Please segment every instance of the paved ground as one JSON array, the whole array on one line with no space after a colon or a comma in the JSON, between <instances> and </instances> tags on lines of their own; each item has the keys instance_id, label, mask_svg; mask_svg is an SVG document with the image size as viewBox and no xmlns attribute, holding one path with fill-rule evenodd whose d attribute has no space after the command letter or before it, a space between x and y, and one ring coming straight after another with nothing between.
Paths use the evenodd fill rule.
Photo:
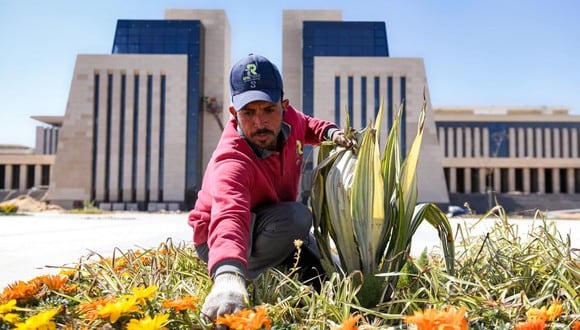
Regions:
<instances>
[{"instance_id":1,"label":"paved ground","mask_svg":"<svg viewBox=\"0 0 580 330\"><path fill-rule=\"evenodd\" d=\"M116 247L123 251L139 248L143 249L156 247L170 238L175 242L184 242L190 244L192 237L192 232L186 221L187 213L173 214L122 213L102 215L77 215L57 213L36 213L27 215L0 216L0 289L17 280L30 280L33 276L59 271L45 266L60 266L74 263L91 251L95 251L105 256L110 256ZM422 225L415 236L411 253L417 256L425 247L430 250L438 246L438 238L434 229L426 225ZM556 220L558 228L563 235L570 233L573 247L580 248L580 220ZM516 220L521 234L525 234L532 221L528 220ZM474 219L452 218L451 222L455 229L460 222L474 223ZM492 222L487 221L477 225L473 233L484 231Z\"/></svg>"}]
</instances>

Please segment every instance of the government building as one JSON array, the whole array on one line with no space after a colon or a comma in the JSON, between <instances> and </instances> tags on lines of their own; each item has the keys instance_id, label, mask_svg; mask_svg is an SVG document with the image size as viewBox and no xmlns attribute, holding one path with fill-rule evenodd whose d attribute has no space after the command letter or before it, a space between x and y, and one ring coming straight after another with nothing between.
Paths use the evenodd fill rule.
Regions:
<instances>
[{"instance_id":1,"label":"government building","mask_svg":"<svg viewBox=\"0 0 580 330\"><path fill-rule=\"evenodd\" d=\"M0 145L0 202L20 193L44 192L43 199L66 208L78 208L88 201L105 210L188 210L193 207L204 171L229 116L229 69L236 60L231 58L230 26L224 10L181 10L167 9L163 20L118 20L110 54L78 54L64 116L32 117L40 122L35 149ZM524 195L533 200L552 194L559 200L580 201L580 164L578 138L580 130L580 118L570 115L567 109L460 109L432 108L423 58L391 58L385 22L343 21L340 10L284 10L283 15L282 63L278 63L284 79L285 95L296 108L309 115L345 125L347 114L352 127L359 129L373 122L380 106L384 106L385 114L380 134L382 145L398 111L402 110L401 147L403 154L408 150L416 134L420 110L425 96L427 115L418 172L419 201L441 205L472 203L477 212L483 212L491 200ZM307 199L313 161L305 163L301 198ZM305 149L311 156L316 150Z\"/></svg>"}]
</instances>

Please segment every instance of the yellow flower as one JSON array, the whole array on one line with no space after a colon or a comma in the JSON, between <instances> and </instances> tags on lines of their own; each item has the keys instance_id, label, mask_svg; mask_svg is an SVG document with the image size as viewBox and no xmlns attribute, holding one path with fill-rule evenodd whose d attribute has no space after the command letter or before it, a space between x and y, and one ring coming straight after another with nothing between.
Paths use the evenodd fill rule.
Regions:
<instances>
[{"instance_id":1,"label":"yellow flower","mask_svg":"<svg viewBox=\"0 0 580 330\"><path fill-rule=\"evenodd\" d=\"M541 319L530 319L525 322L518 322L515 326L515 330L544 330L546 325L545 320Z\"/></svg>"},{"instance_id":2,"label":"yellow flower","mask_svg":"<svg viewBox=\"0 0 580 330\"><path fill-rule=\"evenodd\" d=\"M357 323L361 317L361 315L352 316L352 314L350 317L344 320L343 321L340 326L333 328L333 330L358 330L358 328L356 325Z\"/></svg>"},{"instance_id":3,"label":"yellow flower","mask_svg":"<svg viewBox=\"0 0 580 330\"><path fill-rule=\"evenodd\" d=\"M164 300L162 303L162 307L165 308L172 308L177 312L189 309L197 309L197 304L200 300L200 298L196 296L187 296L185 297L179 298L172 300Z\"/></svg>"},{"instance_id":4,"label":"yellow flower","mask_svg":"<svg viewBox=\"0 0 580 330\"><path fill-rule=\"evenodd\" d=\"M561 314L563 309L561 304L558 302L554 302L556 303L551 304L546 313L548 318L546 319L549 321L553 321L560 317Z\"/></svg>"},{"instance_id":5,"label":"yellow flower","mask_svg":"<svg viewBox=\"0 0 580 330\"><path fill-rule=\"evenodd\" d=\"M230 329L239 330L255 330L263 328L261 327L266 327L266 329L270 329L271 323L271 319L267 317L265 308L260 306L261 307L257 307L255 311L250 309L243 309L234 314L227 314L223 316L218 317L215 323L218 325L227 325Z\"/></svg>"},{"instance_id":6,"label":"yellow flower","mask_svg":"<svg viewBox=\"0 0 580 330\"><path fill-rule=\"evenodd\" d=\"M4 304L0 305L0 315L3 314L5 314L17 308L16 307L17 302L15 299L11 299L11 300Z\"/></svg>"},{"instance_id":7,"label":"yellow flower","mask_svg":"<svg viewBox=\"0 0 580 330\"><path fill-rule=\"evenodd\" d=\"M133 294L137 300L138 304L144 304L146 300L151 298L154 297L156 291L157 291L158 287L153 285L146 288L141 287L135 288L132 289Z\"/></svg>"},{"instance_id":8,"label":"yellow flower","mask_svg":"<svg viewBox=\"0 0 580 330\"><path fill-rule=\"evenodd\" d=\"M9 313L5 314L0 314L0 320L4 320L4 321L9 323L14 324L18 321L19 321L19 315L17 314L12 313Z\"/></svg>"},{"instance_id":9,"label":"yellow flower","mask_svg":"<svg viewBox=\"0 0 580 330\"><path fill-rule=\"evenodd\" d=\"M36 315L30 317L24 322L15 324L15 329L22 330L52 330L56 329L56 323L51 319L59 312L59 308L55 309L47 310Z\"/></svg>"},{"instance_id":10,"label":"yellow flower","mask_svg":"<svg viewBox=\"0 0 580 330\"><path fill-rule=\"evenodd\" d=\"M137 298L129 296L123 296L115 301L109 302L105 306L100 306L97 310L97 314L99 317L104 319L109 318L111 323L115 323L122 315L134 312L140 312L140 309L137 303Z\"/></svg>"},{"instance_id":11,"label":"yellow flower","mask_svg":"<svg viewBox=\"0 0 580 330\"><path fill-rule=\"evenodd\" d=\"M152 319L149 315L140 320L135 319L131 319L127 326L127 330L154 330L167 329L163 325L167 322L169 318L169 314L160 314L162 315L157 315Z\"/></svg>"}]
</instances>

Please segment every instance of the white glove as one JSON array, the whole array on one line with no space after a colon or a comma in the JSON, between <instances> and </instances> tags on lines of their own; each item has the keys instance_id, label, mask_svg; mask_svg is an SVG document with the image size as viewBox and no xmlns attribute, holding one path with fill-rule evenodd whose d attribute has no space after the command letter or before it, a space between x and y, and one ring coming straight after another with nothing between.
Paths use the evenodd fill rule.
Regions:
<instances>
[{"instance_id":1,"label":"white glove","mask_svg":"<svg viewBox=\"0 0 580 330\"><path fill-rule=\"evenodd\" d=\"M226 314L234 313L245 308L248 298L245 281L241 275L234 273L221 273L215 277L213 286L209 294L205 299L202 309L202 314L211 320L215 320L219 316Z\"/></svg>"}]
</instances>

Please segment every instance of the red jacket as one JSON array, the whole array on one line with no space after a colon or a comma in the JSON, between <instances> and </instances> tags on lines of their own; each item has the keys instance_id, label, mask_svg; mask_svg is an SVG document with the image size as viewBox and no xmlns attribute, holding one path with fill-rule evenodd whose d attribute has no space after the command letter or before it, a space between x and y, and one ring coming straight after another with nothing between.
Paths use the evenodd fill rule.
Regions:
<instances>
[{"instance_id":1,"label":"red jacket","mask_svg":"<svg viewBox=\"0 0 580 330\"><path fill-rule=\"evenodd\" d=\"M194 209L190 212L188 222L193 228L193 241L195 246L207 242L209 249L208 267L211 275L214 266L223 261L240 261L247 268L247 260L251 219L250 211L259 205L287 201L296 201L303 162L303 145L308 144L315 145L324 140L328 130L337 126L333 123L306 116L289 105L284 114L283 122L290 126L289 136L283 145L281 152L275 152L264 158L259 158L247 142L238 132L235 118L230 119L225 128L206 170Z\"/></svg>"}]
</instances>

